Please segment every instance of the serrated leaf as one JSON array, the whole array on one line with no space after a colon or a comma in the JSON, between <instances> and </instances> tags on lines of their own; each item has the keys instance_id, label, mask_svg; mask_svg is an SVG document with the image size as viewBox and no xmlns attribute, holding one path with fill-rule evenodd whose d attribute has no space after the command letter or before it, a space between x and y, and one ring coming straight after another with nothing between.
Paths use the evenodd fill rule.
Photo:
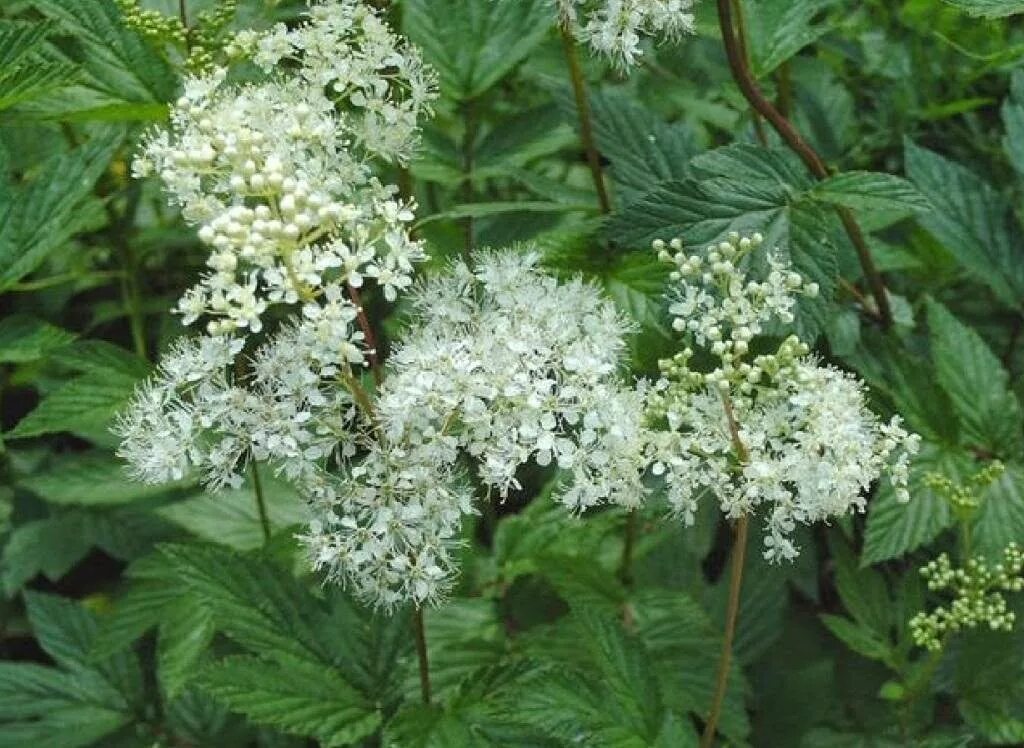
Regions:
<instances>
[{"instance_id":1,"label":"serrated leaf","mask_svg":"<svg viewBox=\"0 0 1024 748\"><path fill-rule=\"evenodd\" d=\"M648 589L636 595L633 605L637 631L649 654L650 662L662 684L662 693L672 696L672 705L704 719L710 704L709 694L714 692L722 639L702 608L688 596L675 590ZM743 699L747 686L741 669L734 663L729 675L727 692L721 716L720 731L732 741L743 741L749 735L750 727Z\"/></svg>"},{"instance_id":2,"label":"serrated leaf","mask_svg":"<svg viewBox=\"0 0 1024 748\"><path fill-rule=\"evenodd\" d=\"M988 285L1002 302L1016 309L1024 298L1024 265L1021 248L1015 238L1019 232L1012 224L1010 205L1003 195L966 168L907 140L905 144L906 173L933 205L933 210L918 217L919 222L954 255L960 264L978 280Z\"/></svg>"},{"instance_id":3,"label":"serrated leaf","mask_svg":"<svg viewBox=\"0 0 1024 748\"><path fill-rule=\"evenodd\" d=\"M931 472L942 474L956 481L961 480L973 472L969 457L960 451L925 443L911 464L909 485L911 498L907 504L900 503L891 487L886 483L882 483L870 505L861 560L864 565L899 557L929 542L955 522L947 500L933 492L925 483L925 476Z\"/></svg>"},{"instance_id":4,"label":"serrated leaf","mask_svg":"<svg viewBox=\"0 0 1024 748\"><path fill-rule=\"evenodd\" d=\"M41 165L36 179L15 192L12 198L0 205L0 291L5 290L39 266L50 253L67 241L78 225L74 210L91 194L94 183L106 167L122 136L118 129L102 130L85 145L69 153L56 155Z\"/></svg>"},{"instance_id":5,"label":"serrated leaf","mask_svg":"<svg viewBox=\"0 0 1024 748\"><path fill-rule=\"evenodd\" d=\"M61 577L88 552L92 544L92 539L86 535L83 518L77 513L26 522L17 526L12 532L5 545L1 556L0 579L8 596L15 594L23 584L40 572L53 582Z\"/></svg>"},{"instance_id":6,"label":"serrated leaf","mask_svg":"<svg viewBox=\"0 0 1024 748\"><path fill-rule=\"evenodd\" d=\"M78 748L93 745L131 721L131 714L89 705L66 705L47 711L36 719L0 724L0 748L31 748L41 746L59 746L63 748Z\"/></svg>"},{"instance_id":7,"label":"serrated leaf","mask_svg":"<svg viewBox=\"0 0 1024 748\"><path fill-rule=\"evenodd\" d=\"M139 377L146 377L152 370L152 366L144 359L132 352L107 341L95 339L80 339L55 351L50 361L82 373L114 371Z\"/></svg>"},{"instance_id":8,"label":"serrated leaf","mask_svg":"<svg viewBox=\"0 0 1024 748\"><path fill-rule=\"evenodd\" d=\"M602 157L611 163L610 174L614 181L618 200L623 204L631 202L649 191L659 183L690 176L689 160L698 151L695 137L689 128L682 123L668 124L636 100L616 91L610 90L590 97L595 140Z\"/></svg>"},{"instance_id":9,"label":"serrated leaf","mask_svg":"<svg viewBox=\"0 0 1024 748\"><path fill-rule=\"evenodd\" d=\"M306 659L329 659L318 634L325 618L318 604L292 576L279 567L257 557L245 557L222 548L177 545L164 547L161 552L183 583L213 615L218 629L252 651L283 653Z\"/></svg>"},{"instance_id":10,"label":"serrated leaf","mask_svg":"<svg viewBox=\"0 0 1024 748\"><path fill-rule=\"evenodd\" d=\"M11 69L25 58L31 51L38 50L42 43L55 30L55 24L51 22L34 23L5 21L0 21L0 71L5 71Z\"/></svg>"},{"instance_id":11,"label":"serrated leaf","mask_svg":"<svg viewBox=\"0 0 1024 748\"><path fill-rule=\"evenodd\" d=\"M475 148L473 175L479 177L481 172L485 174L506 173L525 166L538 159L555 153L575 143L577 138L572 131L562 120L557 108L547 105L526 110L499 122Z\"/></svg>"},{"instance_id":12,"label":"serrated leaf","mask_svg":"<svg viewBox=\"0 0 1024 748\"><path fill-rule=\"evenodd\" d=\"M582 745L629 748L652 745L666 716L660 685L639 637L626 635L612 617L583 611L559 623L561 643L556 645L560 649L574 640L577 649L566 663L541 677L532 679L522 695L515 698L515 716L553 737L565 740L582 741ZM547 640L541 639L535 644L538 656L552 653Z\"/></svg>"},{"instance_id":13,"label":"serrated leaf","mask_svg":"<svg viewBox=\"0 0 1024 748\"><path fill-rule=\"evenodd\" d=\"M754 2L746 1L744 7L750 45L750 55L755 74L759 77L771 73L774 69L827 32L828 24L814 22L822 11L835 4L836 0L758 0Z\"/></svg>"},{"instance_id":14,"label":"serrated leaf","mask_svg":"<svg viewBox=\"0 0 1024 748\"><path fill-rule=\"evenodd\" d=\"M974 522L972 537L972 551L981 554L993 561L1001 558L1003 550L1012 542L1019 543L1024 536L1024 471L1019 464L1010 464L1001 478L990 487L983 496L982 503Z\"/></svg>"},{"instance_id":15,"label":"serrated leaf","mask_svg":"<svg viewBox=\"0 0 1024 748\"><path fill-rule=\"evenodd\" d=\"M1019 176L1024 177L1024 71L1018 69L1012 73L1010 92L1002 104L1001 111L1005 134L1002 140L1003 149Z\"/></svg>"},{"instance_id":16,"label":"serrated leaf","mask_svg":"<svg viewBox=\"0 0 1024 748\"><path fill-rule=\"evenodd\" d=\"M166 493L171 490L188 486L188 482L181 482L157 485L146 485L130 479L122 461L107 453L87 452L58 458L49 463L38 473L19 480L17 485L36 494L50 503L62 505L101 506L120 505Z\"/></svg>"},{"instance_id":17,"label":"serrated leaf","mask_svg":"<svg viewBox=\"0 0 1024 748\"><path fill-rule=\"evenodd\" d=\"M812 183L790 153L743 144L717 149L694 158L692 164L696 174L708 177L666 182L616 213L610 222L609 233L616 242L631 248L648 248L653 240L679 238L688 246L700 248L721 240L731 231L749 234L759 230L765 237L767 244L788 252L795 269L821 288L820 299L799 301L798 329L804 338L813 338L828 319L827 300L831 298L838 272L837 250L831 239L833 217L830 211L807 201L806 194Z\"/></svg>"},{"instance_id":18,"label":"serrated leaf","mask_svg":"<svg viewBox=\"0 0 1024 748\"><path fill-rule=\"evenodd\" d=\"M201 605L187 597L177 599L176 604L167 607L160 619L157 649L157 665L160 682L168 698L176 698L195 676L198 665L213 639L215 632L215 624L212 615Z\"/></svg>"},{"instance_id":19,"label":"serrated leaf","mask_svg":"<svg viewBox=\"0 0 1024 748\"><path fill-rule=\"evenodd\" d=\"M459 100L473 99L485 92L504 77L528 55L547 33L553 21L550 7L545 0L497 0L481 3L470 0L411 0L403 7L403 26L409 37L423 52L425 58L440 74L443 92Z\"/></svg>"},{"instance_id":20,"label":"serrated leaf","mask_svg":"<svg viewBox=\"0 0 1024 748\"><path fill-rule=\"evenodd\" d=\"M240 489L206 492L168 504L156 510L158 515L180 526L202 539L240 550L249 550L262 547L265 541L252 486L250 481ZM264 498L271 529L275 532L308 520L308 511L293 487L269 475L262 478Z\"/></svg>"},{"instance_id":21,"label":"serrated leaf","mask_svg":"<svg viewBox=\"0 0 1024 748\"><path fill-rule=\"evenodd\" d=\"M841 641L853 651L867 658L884 662L891 662L893 656L892 647L880 638L870 629L842 616L824 614L819 617L825 626Z\"/></svg>"},{"instance_id":22,"label":"serrated leaf","mask_svg":"<svg viewBox=\"0 0 1024 748\"><path fill-rule=\"evenodd\" d=\"M178 82L169 64L134 31L123 22L119 9L113 0L31 0L33 6L47 17L57 22L62 32L74 37L77 42L73 57L64 49L51 52L57 60L77 66L82 82L63 91L61 95L32 101L22 109L36 116L79 119L133 119L144 113L144 119L152 119L154 110L166 115L165 103L173 98ZM116 112L116 116L111 118L107 112Z\"/></svg>"},{"instance_id":23,"label":"serrated leaf","mask_svg":"<svg viewBox=\"0 0 1024 748\"><path fill-rule=\"evenodd\" d=\"M885 577L879 572L869 568L861 567L855 554L840 532L831 532L829 544L835 564L835 578L836 588L844 607L856 621L882 641L886 641L893 623L892 606Z\"/></svg>"},{"instance_id":24,"label":"serrated leaf","mask_svg":"<svg viewBox=\"0 0 1024 748\"><path fill-rule=\"evenodd\" d=\"M999 456L1017 456L1024 447L1021 405L1009 385L1009 376L1002 364L977 332L962 323L940 304L934 301L928 301L928 320L931 336L932 357L936 378L950 398L960 423L964 441L968 446L983 448Z\"/></svg>"},{"instance_id":25,"label":"serrated leaf","mask_svg":"<svg viewBox=\"0 0 1024 748\"><path fill-rule=\"evenodd\" d=\"M0 363L10 363L15 364L33 361L42 358L52 351L67 345L76 335L37 318L26 315L14 314L0 321Z\"/></svg>"},{"instance_id":26,"label":"serrated leaf","mask_svg":"<svg viewBox=\"0 0 1024 748\"><path fill-rule=\"evenodd\" d=\"M75 378L49 395L7 434L7 438L25 438L60 432L72 432L99 443L112 443L116 440L109 432L109 427L115 415L128 403L140 379L136 376L116 371L92 371Z\"/></svg>"},{"instance_id":27,"label":"serrated leaf","mask_svg":"<svg viewBox=\"0 0 1024 748\"><path fill-rule=\"evenodd\" d=\"M943 0L948 4L958 8L973 16L988 18L1000 18L1024 12L1024 2L1020 0Z\"/></svg>"},{"instance_id":28,"label":"serrated leaf","mask_svg":"<svg viewBox=\"0 0 1024 748\"><path fill-rule=\"evenodd\" d=\"M351 745L373 733L381 722L380 714L335 672L320 664L283 653L274 653L273 662L253 657L230 657L204 669L200 677L201 687L233 710L243 714L255 723L279 728L291 734L313 737L326 746L342 746Z\"/></svg>"},{"instance_id":29,"label":"serrated leaf","mask_svg":"<svg viewBox=\"0 0 1024 748\"><path fill-rule=\"evenodd\" d=\"M810 191L810 195L816 199L830 204L844 206L855 210L876 211L895 211L907 213L931 210L931 203L912 183L900 177L884 173L860 171L850 171L829 177L815 185Z\"/></svg>"}]
</instances>

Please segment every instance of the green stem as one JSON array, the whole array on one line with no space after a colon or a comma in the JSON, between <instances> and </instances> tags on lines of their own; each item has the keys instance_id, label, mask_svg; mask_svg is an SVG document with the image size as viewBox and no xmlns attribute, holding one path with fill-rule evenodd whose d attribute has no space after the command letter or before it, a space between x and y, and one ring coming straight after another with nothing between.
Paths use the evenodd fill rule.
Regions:
<instances>
[{"instance_id":1,"label":"green stem","mask_svg":"<svg viewBox=\"0 0 1024 748\"><path fill-rule=\"evenodd\" d=\"M727 689L729 672L731 663L740 602L740 595L745 558L749 524L749 515L743 514L736 523L730 579L725 629L718 666L714 695L700 744L701 748L712 748Z\"/></svg>"},{"instance_id":2,"label":"green stem","mask_svg":"<svg viewBox=\"0 0 1024 748\"><path fill-rule=\"evenodd\" d=\"M619 570L619 577L625 587L630 587L633 583L633 561L637 531L637 509L630 509L627 514L624 529L623 547Z\"/></svg>"},{"instance_id":3,"label":"green stem","mask_svg":"<svg viewBox=\"0 0 1024 748\"><path fill-rule=\"evenodd\" d=\"M749 515L743 514L735 525L725 628L718 666L714 695L700 744L701 748L712 748L716 731L727 689L740 603L740 597L749 526ZM746 464L749 460L749 453L741 438L737 421L731 399L728 393L722 392L721 397L734 452L741 465Z\"/></svg>"},{"instance_id":4,"label":"green stem","mask_svg":"<svg viewBox=\"0 0 1024 748\"><path fill-rule=\"evenodd\" d=\"M270 541L272 534L272 530L262 484L258 467L256 461L251 461L251 471L257 510L262 530L265 544Z\"/></svg>"},{"instance_id":5,"label":"green stem","mask_svg":"<svg viewBox=\"0 0 1024 748\"><path fill-rule=\"evenodd\" d=\"M580 135L596 191L601 212L607 214L611 212L611 204L604 178L600 157L593 134L592 115L585 81L576 50L576 45L570 29L564 23L559 26L566 59L568 64L580 127Z\"/></svg>"},{"instance_id":6,"label":"green stem","mask_svg":"<svg viewBox=\"0 0 1024 748\"><path fill-rule=\"evenodd\" d=\"M418 660L419 674L422 700L425 705L430 706L432 702L431 685L424 619L422 607L416 605L413 611L413 624Z\"/></svg>"},{"instance_id":7,"label":"green stem","mask_svg":"<svg viewBox=\"0 0 1024 748\"><path fill-rule=\"evenodd\" d=\"M474 201L473 173L475 166L475 143L477 135L477 124L475 103L471 98L464 102L462 107L464 130L462 146L463 164L462 202L468 204ZM475 245L475 226L473 217L467 216L463 221L464 244L463 249L463 258L469 265L471 255Z\"/></svg>"}]
</instances>

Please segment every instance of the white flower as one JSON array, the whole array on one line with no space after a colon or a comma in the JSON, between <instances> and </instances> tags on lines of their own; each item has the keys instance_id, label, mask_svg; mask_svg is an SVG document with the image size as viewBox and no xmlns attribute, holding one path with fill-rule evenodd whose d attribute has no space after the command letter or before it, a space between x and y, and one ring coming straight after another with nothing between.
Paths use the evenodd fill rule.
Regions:
<instances>
[{"instance_id":1,"label":"white flower","mask_svg":"<svg viewBox=\"0 0 1024 748\"><path fill-rule=\"evenodd\" d=\"M474 268L458 262L449 272L421 286L412 296L413 323L390 359L388 373L374 406L373 426L358 438L367 455L339 475L307 470L316 519L306 539L312 561L374 605L391 607L402 602L429 603L442 598L456 574L454 553L462 517L473 511L471 493L455 467L460 453L473 457L480 479L502 496L516 484L517 470L531 460L541 465L557 464L567 476L559 496L567 506L579 510L606 502L635 507L647 493L641 481L646 466L643 391L624 386L619 380L629 326L595 288L578 280L561 283L539 271L533 252L478 254Z\"/></svg>"},{"instance_id":2,"label":"white flower","mask_svg":"<svg viewBox=\"0 0 1024 748\"><path fill-rule=\"evenodd\" d=\"M901 498L907 499L908 459L918 450L919 438L904 431L898 416L884 424L868 409L863 386L855 376L818 363L794 335L784 340L775 352L748 357L748 342L773 321L793 322L794 293L817 294L816 285L806 282L778 253L768 253L765 279L753 280L746 269L762 240L759 234L748 239L732 233L726 242L707 248L705 255L686 255L678 241L672 242L673 255L661 241L654 244L661 257L678 268L671 277L680 284L671 311L676 317L674 327L711 356L710 371L695 371L689 366L695 352L690 348L661 364L664 375L650 398L652 416L664 418L668 428L653 437L651 451L657 473L665 475L669 503L687 522L692 521L698 495L705 491L715 498L728 517L739 517L765 507L767 522L765 556L770 560L792 559L798 552L789 537L796 525L824 521L866 508L864 494L885 473Z\"/></svg>"},{"instance_id":3,"label":"white flower","mask_svg":"<svg viewBox=\"0 0 1024 748\"><path fill-rule=\"evenodd\" d=\"M694 31L695 18L692 12L693 0L557 0L562 22L568 25L582 42L590 45L595 52L607 56L619 67L633 66L642 52L640 43L643 36L660 36L672 42Z\"/></svg>"},{"instance_id":4,"label":"white flower","mask_svg":"<svg viewBox=\"0 0 1024 748\"><path fill-rule=\"evenodd\" d=\"M427 112L434 95L433 75L425 69L416 51L395 35L370 9L355 0L313 3L308 22L292 30L282 25L264 33L244 32L232 44L235 56L250 55L266 75L246 85L229 82L226 69L219 69L186 81L183 94L172 109L170 127L151 134L135 167L136 174L156 172L188 221L198 226L199 239L210 248L209 273L183 296L178 309L187 325L208 316L207 332L221 334L242 330L260 332L267 307L276 304L338 303L338 289L362 284L364 276L378 277L389 300L410 284L413 264L425 258L422 243L409 236L414 206L397 200L395 186L381 184L372 173L375 160L404 163L417 143L419 116Z\"/></svg>"}]
</instances>

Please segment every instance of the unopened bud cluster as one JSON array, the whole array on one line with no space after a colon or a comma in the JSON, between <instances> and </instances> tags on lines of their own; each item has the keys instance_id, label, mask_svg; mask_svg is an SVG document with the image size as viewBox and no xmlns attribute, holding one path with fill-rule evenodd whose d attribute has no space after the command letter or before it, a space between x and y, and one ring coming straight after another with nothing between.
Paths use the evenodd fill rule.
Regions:
<instances>
[{"instance_id":1,"label":"unopened bud cluster","mask_svg":"<svg viewBox=\"0 0 1024 748\"><path fill-rule=\"evenodd\" d=\"M226 31L237 11L238 0L220 0L213 9L200 12L187 28L179 16L166 15L156 10L140 8L139 0L116 0L126 27L134 30L162 50L168 45L179 50L186 69L196 74L209 70L224 56Z\"/></svg>"},{"instance_id":2,"label":"unopened bud cluster","mask_svg":"<svg viewBox=\"0 0 1024 748\"><path fill-rule=\"evenodd\" d=\"M1002 476L1005 471L1005 466L999 460L993 460L963 483L955 482L944 474L932 472L924 475L923 484L937 494L945 498L957 514L966 518L981 505L984 490Z\"/></svg>"},{"instance_id":3,"label":"unopened bud cluster","mask_svg":"<svg viewBox=\"0 0 1024 748\"><path fill-rule=\"evenodd\" d=\"M909 456L917 451L919 439L903 430L899 417L883 423L869 411L863 386L856 378L809 356L809 347L794 334L784 338L772 352L754 354L752 340L793 324L798 296L816 297L819 288L792 269L787 260L776 252L756 256L764 241L760 233L745 237L734 232L699 255L686 253L680 240L654 242L659 258L676 266L670 278L677 284L671 308L674 329L682 334L687 345L679 354L660 363L662 376L649 396L649 417L668 426L655 437L656 472L665 476L669 502L685 521L692 521L698 495L705 489L716 497L727 516L736 517L768 506L765 556L771 560L791 558L798 554L789 537L797 523L810 523L865 509L864 493L885 473L902 501L908 499ZM760 276L753 274L756 267L766 268Z\"/></svg>"},{"instance_id":4,"label":"unopened bud cluster","mask_svg":"<svg viewBox=\"0 0 1024 748\"><path fill-rule=\"evenodd\" d=\"M1012 631L1015 621L1015 613L1009 609L1004 593L1024 592L1024 550L1014 542L1004 550L1002 562L990 566L984 559L972 558L961 568L954 568L945 552L920 570L927 583L928 589L934 592L949 591L953 598L947 605L937 607L929 613L919 612L909 623L914 643L933 651L940 651L948 636L963 630L985 626L994 631Z\"/></svg>"},{"instance_id":5,"label":"unopened bud cluster","mask_svg":"<svg viewBox=\"0 0 1024 748\"><path fill-rule=\"evenodd\" d=\"M588 44L594 51L610 58L615 65L625 68L634 65L642 54L641 41L646 36L657 37L674 42L684 35L695 33L695 18L692 12L693 0L557 0L561 19L581 42Z\"/></svg>"}]
</instances>

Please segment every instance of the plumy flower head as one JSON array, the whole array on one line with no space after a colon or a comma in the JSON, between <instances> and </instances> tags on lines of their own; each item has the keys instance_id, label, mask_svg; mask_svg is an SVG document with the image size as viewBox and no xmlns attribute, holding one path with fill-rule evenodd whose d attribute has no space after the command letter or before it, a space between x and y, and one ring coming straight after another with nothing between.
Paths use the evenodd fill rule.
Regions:
<instances>
[{"instance_id":1,"label":"plumy flower head","mask_svg":"<svg viewBox=\"0 0 1024 748\"><path fill-rule=\"evenodd\" d=\"M417 118L429 109L434 83L415 51L395 36L373 12L353 0L313 4L309 22L292 31L282 26L265 33L245 32L236 44L238 54L249 53L267 75L253 83L235 84L222 67L186 81L184 93L172 109L170 127L151 135L134 167L137 175L155 172L188 221L199 226L199 238L211 248L208 274L182 298L178 308L187 324L209 315L208 330L215 335L245 329L258 333L266 307L276 303L315 305L334 302L345 285L360 286L365 276L376 279L390 300L411 283L412 264L424 258L422 244L408 235L414 207L399 200L396 187L382 184L372 172L375 160L404 162L417 141Z\"/></svg>"},{"instance_id":2,"label":"plumy flower head","mask_svg":"<svg viewBox=\"0 0 1024 748\"><path fill-rule=\"evenodd\" d=\"M868 409L863 384L855 377L808 356L809 347L791 334L771 353L753 355L749 344L773 322L792 323L796 294L816 295L816 285L807 282L776 252L767 253L765 278L755 278L751 256L764 243L759 233L747 238L732 233L726 241L707 249L705 255L686 255L680 242L654 242L661 259L675 264L674 327L706 355L698 359L692 347L661 363L663 375L649 399L651 417L668 425L654 440L655 471L666 476L669 502L685 520L693 520L698 493L704 489L717 499L726 515L735 518L763 506L767 509L766 557L772 560L792 558L798 553L788 537L797 524L823 521L865 508L864 492L883 474L888 476L901 500L907 500L908 457L917 451L919 439L903 430L899 417L883 423ZM694 359L701 360L701 368L690 367Z\"/></svg>"},{"instance_id":3,"label":"plumy flower head","mask_svg":"<svg viewBox=\"0 0 1024 748\"><path fill-rule=\"evenodd\" d=\"M642 53L640 42L644 36L660 37L674 42L684 35L693 33L695 18L692 12L693 0L557 0L561 18L581 41L589 45L594 51L611 59L615 65L625 68L634 65Z\"/></svg>"},{"instance_id":4,"label":"plumy flower head","mask_svg":"<svg viewBox=\"0 0 1024 748\"><path fill-rule=\"evenodd\" d=\"M412 297L412 325L389 360L388 373L374 407L375 428L366 433L366 457L342 476L325 478L312 487L317 518L306 540L313 563L353 588L364 599L386 608L407 600L419 604L442 598L456 573L453 553L462 516L472 511L471 498L456 467L459 454L471 457L481 481L503 495L516 484L516 471L528 462L559 465L567 476L557 498L574 510L605 503L638 506L646 492L641 480L646 464L642 393L620 382L628 324L596 288L576 279L562 283L541 271L533 252L478 253L472 269L462 262L418 288Z\"/></svg>"}]
</instances>

